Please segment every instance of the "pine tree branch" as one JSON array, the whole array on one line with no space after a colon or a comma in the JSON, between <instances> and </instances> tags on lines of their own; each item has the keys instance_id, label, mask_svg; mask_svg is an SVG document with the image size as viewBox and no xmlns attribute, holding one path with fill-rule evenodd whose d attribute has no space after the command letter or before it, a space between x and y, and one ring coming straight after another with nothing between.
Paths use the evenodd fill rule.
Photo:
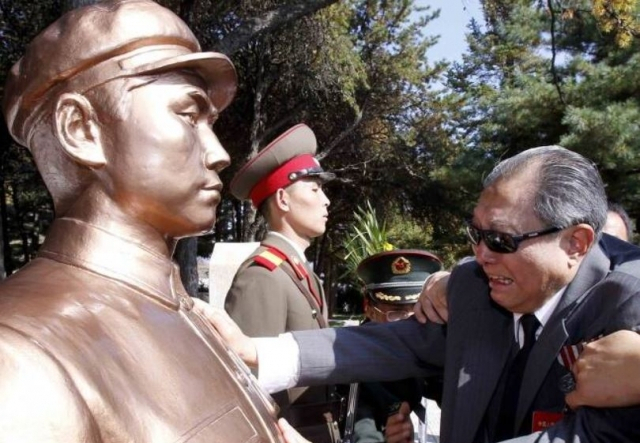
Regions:
<instances>
[{"instance_id":1,"label":"pine tree branch","mask_svg":"<svg viewBox=\"0 0 640 443\"><path fill-rule=\"evenodd\" d=\"M553 78L553 82L558 94L560 102L564 105L566 104L560 84L560 81L555 64L557 52L555 34L556 15L553 7L552 0L547 0L547 4L550 12L551 19L550 24L551 46L551 51L552 55L551 60L551 73Z\"/></svg>"},{"instance_id":2,"label":"pine tree branch","mask_svg":"<svg viewBox=\"0 0 640 443\"><path fill-rule=\"evenodd\" d=\"M215 46L215 50L228 55L231 55L248 44L253 39L262 34L271 32L278 28L294 21L300 18L314 13L319 10L338 2L338 0L302 0L297 3L283 5L267 12L259 17L253 17L234 30Z\"/></svg>"}]
</instances>

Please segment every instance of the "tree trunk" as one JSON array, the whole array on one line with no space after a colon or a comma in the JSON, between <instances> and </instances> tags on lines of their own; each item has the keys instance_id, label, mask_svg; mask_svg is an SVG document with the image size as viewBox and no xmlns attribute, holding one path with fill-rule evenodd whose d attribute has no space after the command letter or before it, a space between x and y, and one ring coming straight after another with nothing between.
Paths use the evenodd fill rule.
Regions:
<instances>
[{"instance_id":1,"label":"tree trunk","mask_svg":"<svg viewBox=\"0 0 640 443\"><path fill-rule=\"evenodd\" d=\"M197 237L190 237L179 240L174 253L174 258L180 267L180 274L182 282L189 295L193 297L198 297L198 281L199 283L197 264Z\"/></svg>"},{"instance_id":2,"label":"tree trunk","mask_svg":"<svg viewBox=\"0 0 640 443\"><path fill-rule=\"evenodd\" d=\"M253 17L234 30L221 41L214 50L230 55L247 45L250 41L263 34L269 33L287 24L316 12L319 10L338 2L338 0L302 0L297 3L292 4L288 3L267 12L259 17Z\"/></svg>"}]
</instances>

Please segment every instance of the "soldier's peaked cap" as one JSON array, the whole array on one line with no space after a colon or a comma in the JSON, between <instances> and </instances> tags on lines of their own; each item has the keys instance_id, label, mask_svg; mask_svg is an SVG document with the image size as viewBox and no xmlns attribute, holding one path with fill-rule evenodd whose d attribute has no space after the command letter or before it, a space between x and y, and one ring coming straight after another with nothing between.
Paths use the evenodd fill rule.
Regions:
<instances>
[{"instance_id":1,"label":"soldier's peaked cap","mask_svg":"<svg viewBox=\"0 0 640 443\"><path fill-rule=\"evenodd\" d=\"M40 112L48 100L66 92L83 92L114 79L184 69L195 71L206 83L208 96L219 112L233 100L237 86L236 70L226 55L214 52L202 52L199 43L187 25L173 12L150 0L110 0L78 8L68 12L34 38L27 48L25 54L13 67L8 76L3 103L3 108L10 132L19 143L27 146L30 129L42 116Z\"/></svg>"},{"instance_id":2,"label":"soldier's peaked cap","mask_svg":"<svg viewBox=\"0 0 640 443\"><path fill-rule=\"evenodd\" d=\"M317 149L316 137L311 129L305 124L298 124L282 134L263 149L236 173L230 184L230 192L237 198L241 200L250 199L256 208L267 198L281 188L285 188L299 179L313 177L325 182L335 178L334 174L323 170L314 155Z\"/></svg>"},{"instance_id":3,"label":"soldier's peaked cap","mask_svg":"<svg viewBox=\"0 0 640 443\"><path fill-rule=\"evenodd\" d=\"M374 301L391 304L400 304L415 303L419 297L423 283L429 275L442 269L442 263L437 256L427 251L414 249L397 249L376 254L365 258L358 266L356 271L358 276L364 283L367 296Z\"/></svg>"}]
</instances>

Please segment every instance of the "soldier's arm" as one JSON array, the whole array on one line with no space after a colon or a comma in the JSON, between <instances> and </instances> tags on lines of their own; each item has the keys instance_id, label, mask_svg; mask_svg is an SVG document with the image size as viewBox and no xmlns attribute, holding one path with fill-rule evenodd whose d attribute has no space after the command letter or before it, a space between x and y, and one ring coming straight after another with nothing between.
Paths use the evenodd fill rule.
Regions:
<instances>
[{"instance_id":1,"label":"soldier's arm","mask_svg":"<svg viewBox=\"0 0 640 443\"><path fill-rule=\"evenodd\" d=\"M48 442L59 443L79 442L96 443L101 441L100 435L95 427L90 413L75 386L56 359L34 341L10 328L0 325L0 434L2 441L12 441L24 443Z\"/></svg>"},{"instance_id":2,"label":"soldier's arm","mask_svg":"<svg viewBox=\"0 0 640 443\"><path fill-rule=\"evenodd\" d=\"M258 265L251 265L238 273L227 295L225 303L225 309L245 334L252 337L276 336L281 333L285 332L287 317L287 296L282 289L275 284L274 273L279 270L270 270Z\"/></svg>"}]
</instances>

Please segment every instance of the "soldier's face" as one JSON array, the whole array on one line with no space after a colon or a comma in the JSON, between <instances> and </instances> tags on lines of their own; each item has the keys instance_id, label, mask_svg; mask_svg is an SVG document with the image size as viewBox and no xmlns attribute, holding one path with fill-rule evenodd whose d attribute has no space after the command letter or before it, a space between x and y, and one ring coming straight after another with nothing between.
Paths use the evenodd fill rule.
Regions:
<instances>
[{"instance_id":1,"label":"soldier's face","mask_svg":"<svg viewBox=\"0 0 640 443\"><path fill-rule=\"evenodd\" d=\"M307 178L299 180L286 188L285 190L289 197L289 202L290 210L287 215L288 223L296 232L300 236L304 238L311 239L322 235L325 231L328 218L328 207L330 202L323 190L322 185L318 179Z\"/></svg>"},{"instance_id":2,"label":"soldier's face","mask_svg":"<svg viewBox=\"0 0 640 443\"><path fill-rule=\"evenodd\" d=\"M105 123L107 164L103 171L106 194L125 212L141 223L149 225L162 234L174 238L208 231L214 226L216 206L219 202L222 185L218 173L229 164L229 157L211 128L217 112L206 95L203 82L198 77L184 73L174 73L160 76L142 84L129 88L117 117Z\"/></svg>"}]
</instances>

